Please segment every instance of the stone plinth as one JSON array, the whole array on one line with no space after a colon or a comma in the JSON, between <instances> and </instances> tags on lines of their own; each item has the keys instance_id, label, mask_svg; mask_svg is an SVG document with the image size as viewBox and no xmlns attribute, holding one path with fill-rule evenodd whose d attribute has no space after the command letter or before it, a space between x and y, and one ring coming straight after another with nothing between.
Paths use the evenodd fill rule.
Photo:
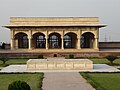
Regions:
<instances>
[{"instance_id":1,"label":"stone plinth","mask_svg":"<svg viewBox=\"0 0 120 90\"><path fill-rule=\"evenodd\" d=\"M64 59L58 60L60 59L56 60L58 59L54 60L56 59L53 60L43 59L29 59L27 62L27 69L30 70L89 70L93 69L93 62L87 59Z\"/></svg>"}]
</instances>

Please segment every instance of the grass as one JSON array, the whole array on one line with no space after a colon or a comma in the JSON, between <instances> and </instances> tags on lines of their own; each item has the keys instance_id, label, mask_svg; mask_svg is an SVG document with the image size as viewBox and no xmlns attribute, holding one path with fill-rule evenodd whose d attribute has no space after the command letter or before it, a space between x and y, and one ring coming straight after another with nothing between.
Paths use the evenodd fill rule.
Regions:
<instances>
[{"instance_id":1,"label":"grass","mask_svg":"<svg viewBox=\"0 0 120 90\"><path fill-rule=\"evenodd\" d=\"M79 73L86 79L87 79L88 82L95 88L97 89L95 90L120 90L120 73Z\"/></svg>"},{"instance_id":2,"label":"grass","mask_svg":"<svg viewBox=\"0 0 120 90\"><path fill-rule=\"evenodd\" d=\"M96 58L92 59L89 60L92 60L94 64L106 64L111 65L109 61L105 58ZM115 64L115 66L119 66L120 64L120 58L116 59L113 63L113 67Z\"/></svg>"},{"instance_id":3,"label":"grass","mask_svg":"<svg viewBox=\"0 0 120 90\"><path fill-rule=\"evenodd\" d=\"M7 64L2 64L2 61L0 61L0 67L4 67L12 64L26 64L26 63L28 59L10 59L5 63ZM92 60L94 64L106 64L111 65L109 61L107 59L103 58L93 58L89 60ZM116 66L120 66L120 58L116 59L113 63L113 67L115 65Z\"/></svg>"},{"instance_id":4,"label":"grass","mask_svg":"<svg viewBox=\"0 0 120 90\"><path fill-rule=\"evenodd\" d=\"M3 65L1 60L0 63L0 67L9 66L7 65L16 64L26 64L26 63L28 59L10 59L4 64Z\"/></svg>"},{"instance_id":5,"label":"grass","mask_svg":"<svg viewBox=\"0 0 120 90\"><path fill-rule=\"evenodd\" d=\"M0 90L7 90L9 84L13 82L14 81L18 80L22 80L26 82L30 85L31 89L32 90L43 90L41 88L42 84L43 74L41 73L38 73L34 74L0 74Z\"/></svg>"}]
</instances>

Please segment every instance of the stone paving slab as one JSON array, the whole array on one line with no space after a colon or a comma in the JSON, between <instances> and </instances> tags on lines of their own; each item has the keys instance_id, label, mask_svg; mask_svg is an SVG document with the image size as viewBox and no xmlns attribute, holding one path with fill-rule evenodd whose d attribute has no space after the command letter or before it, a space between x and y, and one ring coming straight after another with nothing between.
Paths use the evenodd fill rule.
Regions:
<instances>
[{"instance_id":1,"label":"stone paving slab","mask_svg":"<svg viewBox=\"0 0 120 90\"><path fill-rule=\"evenodd\" d=\"M45 90L96 90L89 84L88 84L86 80L77 72L62 72L64 73L60 72L48 72L50 73L46 73L44 74L43 85L42 89Z\"/></svg>"},{"instance_id":2,"label":"stone paving slab","mask_svg":"<svg viewBox=\"0 0 120 90\"><path fill-rule=\"evenodd\" d=\"M120 72L120 70L119 70L116 68L115 67L104 64L95 64L93 65L94 69L92 70L27 70L27 66L25 65L11 65L4 68L0 71L0 73L8 73L15 72L13 73L18 72Z\"/></svg>"}]
</instances>

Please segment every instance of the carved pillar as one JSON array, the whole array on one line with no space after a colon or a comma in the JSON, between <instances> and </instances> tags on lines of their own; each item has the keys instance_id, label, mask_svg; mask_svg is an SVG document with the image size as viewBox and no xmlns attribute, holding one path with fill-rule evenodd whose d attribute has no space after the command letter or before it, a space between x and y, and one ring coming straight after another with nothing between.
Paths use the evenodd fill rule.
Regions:
<instances>
[{"instance_id":1,"label":"carved pillar","mask_svg":"<svg viewBox=\"0 0 120 90\"><path fill-rule=\"evenodd\" d=\"M95 38L94 47L94 49L98 49L98 38Z\"/></svg>"},{"instance_id":2,"label":"carved pillar","mask_svg":"<svg viewBox=\"0 0 120 90\"><path fill-rule=\"evenodd\" d=\"M99 44L98 46L99 42L98 44L99 31L99 28L94 28L95 32L96 30L95 34L95 38L94 42L95 44L94 45L94 49L98 50L99 48Z\"/></svg>"},{"instance_id":3,"label":"carved pillar","mask_svg":"<svg viewBox=\"0 0 120 90\"><path fill-rule=\"evenodd\" d=\"M32 49L32 44L31 46L32 42L31 44L32 39L31 30L29 30L28 41L29 39L29 49Z\"/></svg>"},{"instance_id":4,"label":"carved pillar","mask_svg":"<svg viewBox=\"0 0 120 90\"><path fill-rule=\"evenodd\" d=\"M77 49L80 49L80 38L77 38L78 42L77 45Z\"/></svg>"},{"instance_id":5,"label":"carved pillar","mask_svg":"<svg viewBox=\"0 0 120 90\"><path fill-rule=\"evenodd\" d=\"M11 44L11 50L15 49L14 48L14 38L11 38L11 42L10 40Z\"/></svg>"},{"instance_id":6,"label":"carved pillar","mask_svg":"<svg viewBox=\"0 0 120 90\"><path fill-rule=\"evenodd\" d=\"M46 29L46 34L45 39L46 37L46 49L48 49L48 31Z\"/></svg>"},{"instance_id":7,"label":"carved pillar","mask_svg":"<svg viewBox=\"0 0 120 90\"><path fill-rule=\"evenodd\" d=\"M46 37L46 49L48 49L48 37Z\"/></svg>"},{"instance_id":8,"label":"carved pillar","mask_svg":"<svg viewBox=\"0 0 120 90\"><path fill-rule=\"evenodd\" d=\"M77 45L77 49L81 49L81 44L80 40L81 36L81 32L79 28L78 30L77 41L78 42Z\"/></svg>"},{"instance_id":9,"label":"carved pillar","mask_svg":"<svg viewBox=\"0 0 120 90\"><path fill-rule=\"evenodd\" d=\"M14 40L14 32L15 31L11 30L11 38L10 42L11 44L10 45L12 51L14 48L14 43L15 45Z\"/></svg>"},{"instance_id":10,"label":"carved pillar","mask_svg":"<svg viewBox=\"0 0 120 90\"><path fill-rule=\"evenodd\" d=\"M64 31L62 31L61 40L62 38L61 49L64 49Z\"/></svg>"},{"instance_id":11,"label":"carved pillar","mask_svg":"<svg viewBox=\"0 0 120 90\"><path fill-rule=\"evenodd\" d=\"M29 49L32 49L31 44L31 38L29 38Z\"/></svg>"},{"instance_id":12,"label":"carved pillar","mask_svg":"<svg viewBox=\"0 0 120 90\"><path fill-rule=\"evenodd\" d=\"M64 49L64 38L62 36L62 49Z\"/></svg>"}]
</instances>

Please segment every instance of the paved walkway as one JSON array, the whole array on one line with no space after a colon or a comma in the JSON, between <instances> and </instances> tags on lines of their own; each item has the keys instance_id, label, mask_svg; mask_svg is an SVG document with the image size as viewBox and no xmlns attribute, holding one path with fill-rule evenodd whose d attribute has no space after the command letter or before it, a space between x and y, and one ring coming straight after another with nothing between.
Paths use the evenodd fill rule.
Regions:
<instances>
[{"instance_id":1,"label":"paved walkway","mask_svg":"<svg viewBox=\"0 0 120 90\"><path fill-rule=\"evenodd\" d=\"M11 73L15 72L13 73L18 72L41 72L45 73L44 76L45 78L43 80L43 90L94 90L94 88L90 87L92 86L88 84L85 79L83 79L81 75L77 72L89 71L90 72L120 72L120 70L117 69L117 68L104 64L94 64L93 67L94 65L94 69L92 70L27 70L27 66L25 65L11 65L6 67L1 70L0 69L0 73L9 73L13 72Z\"/></svg>"},{"instance_id":2,"label":"paved walkway","mask_svg":"<svg viewBox=\"0 0 120 90\"><path fill-rule=\"evenodd\" d=\"M43 88L42 86L43 90L95 90L91 85L86 82L86 81L79 73L75 72L53 72L51 73L45 73L44 76L45 78L43 80Z\"/></svg>"}]
</instances>

